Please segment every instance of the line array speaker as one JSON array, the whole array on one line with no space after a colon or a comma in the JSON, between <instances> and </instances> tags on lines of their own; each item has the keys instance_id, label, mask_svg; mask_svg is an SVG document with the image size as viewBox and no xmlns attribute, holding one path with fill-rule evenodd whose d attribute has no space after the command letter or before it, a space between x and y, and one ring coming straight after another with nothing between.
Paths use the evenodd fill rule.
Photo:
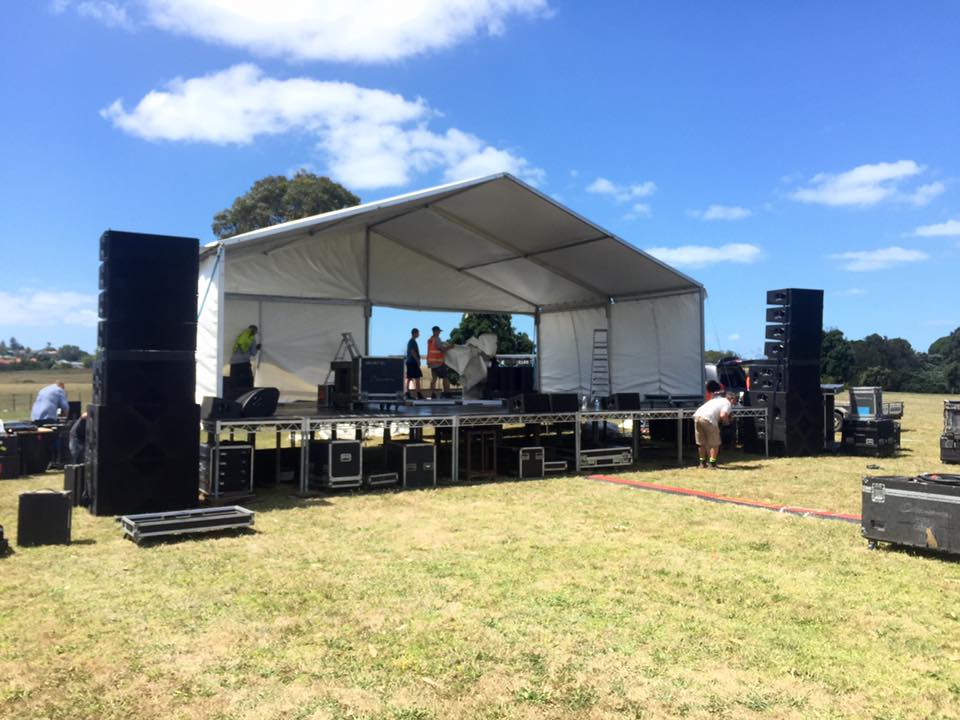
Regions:
<instances>
[{"instance_id":1,"label":"line array speaker","mask_svg":"<svg viewBox=\"0 0 960 720\"><path fill-rule=\"evenodd\" d=\"M765 353L769 358L781 360L819 362L822 339L823 291L819 290L791 288L787 289L767 291L767 304L774 306L766 310L767 325L765 335Z\"/></svg>"}]
</instances>

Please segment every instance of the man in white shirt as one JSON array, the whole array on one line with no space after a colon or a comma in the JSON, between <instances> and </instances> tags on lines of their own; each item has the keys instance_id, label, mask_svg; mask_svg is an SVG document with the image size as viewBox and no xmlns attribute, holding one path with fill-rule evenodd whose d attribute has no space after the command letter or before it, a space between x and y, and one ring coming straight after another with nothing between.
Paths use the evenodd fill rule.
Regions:
<instances>
[{"instance_id":1,"label":"man in white shirt","mask_svg":"<svg viewBox=\"0 0 960 720\"><path fill-rule=\"evenodd\" d=\"M694 415L695 437L698 448L699 464L701 468L709 467L715 469L721 441L720 430L720 423L729 424L731 420L731 411L738 398L736 393L729 392L724 395L719 395L709 400L699 407Z\"/></svg>"}]
</instances>

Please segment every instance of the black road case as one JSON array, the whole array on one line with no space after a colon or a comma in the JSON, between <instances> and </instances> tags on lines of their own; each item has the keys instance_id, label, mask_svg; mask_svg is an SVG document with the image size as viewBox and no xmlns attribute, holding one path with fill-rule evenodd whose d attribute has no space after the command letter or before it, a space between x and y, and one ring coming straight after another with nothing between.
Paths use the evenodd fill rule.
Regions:
<instances>
[{"instance_id":1,"label":"black road case","mask_svg":"<svg viewBox=\"0 0 960 720\"><path fill-rule=\"evenodd\" d=\"M545 451L543 447L535 446L522 447L505 445L501 445L497 447L498 459L498 470L502 475L520 479L543 478L545 470L544 466L545 456Z\"/></svg>"},{"instance_id":2,"label":"black road case","mask_svg":"<svg viewBox=\"0 0 960 720\"><path fill-rule=\"evenodd\" d=\"M205 494L217 497L230 494L250 495L253 490L253 459L254 449L252 445L230 443L216 447L205 444L200 445L199 464L200 488Z\"/></svg>"},{"instance_id":3,"label":"black road case","mask_svg":"<svg viewBox=\"0 0 960 720\"><path fill-rule=\"evenodd\" d=\"M941 462L948 464L956 464L960 463L960 435L952 433L943 433L940 439L940 456Z\"/></svg>"},{"instance_id":4,"label":"black road case","mask_svg":"<svg viewBox=\"0 0 960 720\"><path fill-rule=\"evenodd\" d=\"M868 419L844 418L842 426L842 442L844 449L857 455L863 455L883 457L893 455L899 443L899 427L895 420L886 418Z\"/></svg>"},{"instance_id":5,"label":"black road case","mask_svg":"<svg viewBox=\"0 0 960 720\"><path fill-rule=\"evenodd\" d=\"M352 488L361 487L363 478L362 467L362 448L359 440L315 440L310 442L309 451L310 473L309 478L311 483L330 488Z\"/></svg>"},{"instance_id":6,"label":"black road case","mask_svg":"<svg viewBox=\"0 0 960 720\"><path fill-rule=\"evenodd\" d=\"M862 507L861 530L863 536L872 542L881 541L904 546L937 550L949 553L960 553L960 476L927 474L912 478L899 476L865 477L862 484Z\"/></svg>"},{"instance_id":7,"label":"black road case","mask_svg":"<svg viewBox=\"0 0 960 720\"><path fill-rule=\"evenodd\" d=\"M433 487L437 485L436 466L436 448L433 444L409 442L391 442L386 444L386 465L389 470L398 473L403 488L416 488Z\"/></svg>"}]
</instances>

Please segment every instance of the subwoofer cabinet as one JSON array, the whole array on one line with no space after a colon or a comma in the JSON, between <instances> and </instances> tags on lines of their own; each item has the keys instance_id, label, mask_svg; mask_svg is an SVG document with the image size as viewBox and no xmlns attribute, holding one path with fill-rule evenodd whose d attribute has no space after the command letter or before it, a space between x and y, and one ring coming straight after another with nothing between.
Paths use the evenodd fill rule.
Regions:
<instances>
[{"instance_id":1,"label":"subwoofer cabinet","mask_svg":"<svg viewBox=\"0 0 960 720\"><path fill-rule=\"evenodd\" d=\"M538 479L544 477L545 470L544 466L545 456L544 447L534 446L523 447L504 445L499 445L497 449L498 459L498 471L502 475L520 479Z\"/></svg>"},{"instance_id":2,"label":"subwoofer cabinet","mask_svg":"<svg viewBox=\"0 0 960 720\"><path fill-rule=\"evenodd\" d=\"M57 544L69 544L71 537L72 503L68 493L50 490L42 490L21 493L19 498L17 544L24 547Z\"/></svg>"},{"instance_id":3,"label":"subwoofer cabinet","mask_svg":"<svg viewBox=\"0 0 960 720\"><path fill-rule=\"evenodd\" d=\"M866 477L862 483L862 503L861 534L872 542L886 542L907 547L924 548L953 554L960 553L960 476L928 474L915 477L890 476Z\"/></svg>"},{"instance_id":4,"label":"subwoofer cabinet","mask_svg":"<svg viewBox=\"0 0 960 720\"><path fill-rule=\"evenodd\" d=\"M309 443L310 484L334 489L361 487L363 480L362 448L359 440L314 440Z\"/></svg>"},{"instance_id":5,"label":"subwoofer cabinet","mask_svg":"<svg viewBox=\"0 0 960 720\"><path fill-rule=\"evenodd\" d=\"M391 442L385 444L386 452L386 465L389 470L398 473L403 488L420 488L433 487L437 485L436 464L436 447L432 444L412 442Z\"/></svg>"}]
</instances>

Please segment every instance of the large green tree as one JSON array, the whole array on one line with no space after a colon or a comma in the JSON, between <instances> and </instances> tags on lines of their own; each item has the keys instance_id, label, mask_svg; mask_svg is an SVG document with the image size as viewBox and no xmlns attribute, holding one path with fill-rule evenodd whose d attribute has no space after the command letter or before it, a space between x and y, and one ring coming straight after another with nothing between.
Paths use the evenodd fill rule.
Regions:
<instances>
[{"instance_id":1,"label":"large green tree","mask_svg":"<svg viewBox=\"0 0 960 720\"><path fill-rule=\"evenodd\" d=\"M821 356L821 375L826 382L837 383L849 383L853 378L856 361L851 342L845 338L843 332L838 329L832 328L823 333Z\"/></svg>"},{"instance_id":2,"label":"large green tree","mask_svg":"<svg viewBox=\"0 0 960 720\"><path fill-rule=\"evenodd\" d=\"M230 208L218 212L214 218L212 228L216 238L221 239L269 226L359 204L360 198L329 178L299 170L292 178L282 176L269 176L255 182L249 191L235 200Z\"/></svg>"},{"instance_id":3,"label":"large green tree","mask_svg":"<svg viewBox=\"0 0 960 720\"><path fill-rule=\"evenodd\" d=\"M494 333L498 339L498 347L497 352L501 354L528 354L534 351L534 343L525 332L518 332L512 323L512 318L510 314L465 313L462 317L460 324L450 332L450 338L454 343L462 344L472 337L476 337L484 333Z\"/></svg>"}]
</instances>

